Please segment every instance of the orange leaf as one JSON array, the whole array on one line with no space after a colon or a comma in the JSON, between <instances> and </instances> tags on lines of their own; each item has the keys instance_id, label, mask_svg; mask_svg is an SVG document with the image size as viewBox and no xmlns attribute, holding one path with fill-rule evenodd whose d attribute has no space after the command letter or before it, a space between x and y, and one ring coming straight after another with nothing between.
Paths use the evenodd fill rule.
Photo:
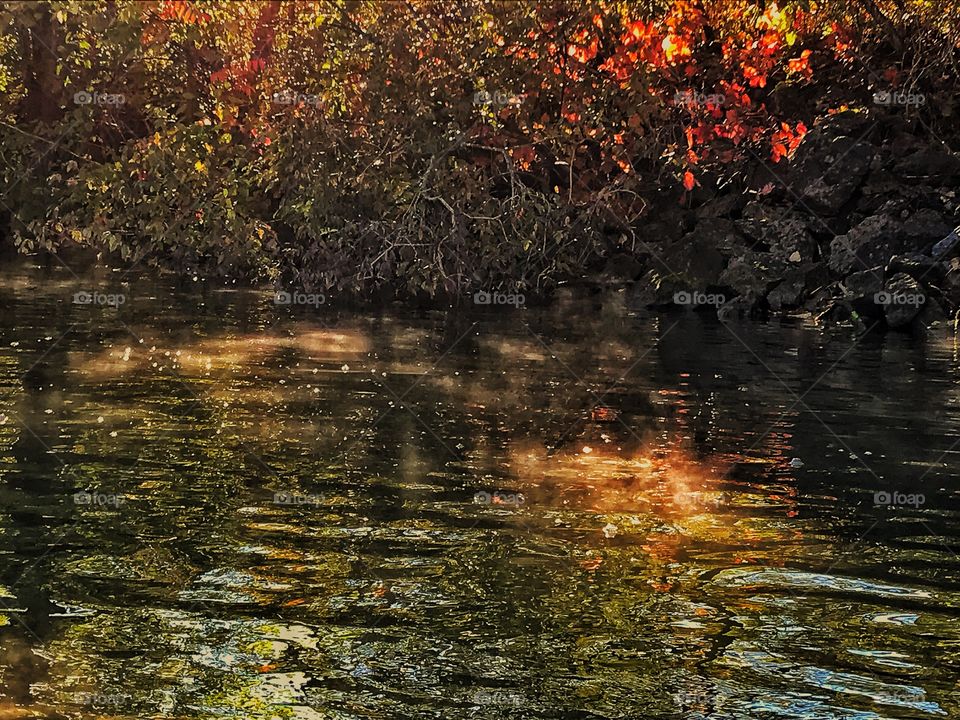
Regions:
<instances>
[{"instance_id":1,"label":"orange leaf","mask_svg":"<svg viewBox=\"0 0 960 720\"><path fill-rule=\"evenodd\" d=\"M684 188L688 191L692 191L696 184L696 180L692 172L688 171L684 172L683 183Z\"/></svg>"}]
</instances>

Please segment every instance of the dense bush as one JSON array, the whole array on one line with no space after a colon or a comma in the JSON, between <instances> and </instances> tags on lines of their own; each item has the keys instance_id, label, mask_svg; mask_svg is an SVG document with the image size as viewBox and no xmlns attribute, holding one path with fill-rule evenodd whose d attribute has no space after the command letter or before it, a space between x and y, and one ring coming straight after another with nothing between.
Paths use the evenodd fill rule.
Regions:
<instances>
[{"instance_id":1,"label":"dense bush","mask_svg":"<svg viewBox=\"0 0 960 720\"><path fill-rule=\"evenodd\" d=\"M634 252L643 241L636 232L654 207L685 202L739 177L747 162L786 162L815 120L841 108L870 108L875 93L924 94L927 103L903 107L910 120L941 138L950 135L957 70L960 4L957 0L828 0L822 3L725 0L519 2L489 0L384 2L368 0L229 2L62 0L51 2L4 2L0 11L0 123L0 191L12 240L22 251L55 250L74 243L114 254L123 265L138 262L231 277L284 280L305 287L367 292L381 286L412 293L462 292L474 286L546 288L616 250Z\"/></svg>"}]
</instances>

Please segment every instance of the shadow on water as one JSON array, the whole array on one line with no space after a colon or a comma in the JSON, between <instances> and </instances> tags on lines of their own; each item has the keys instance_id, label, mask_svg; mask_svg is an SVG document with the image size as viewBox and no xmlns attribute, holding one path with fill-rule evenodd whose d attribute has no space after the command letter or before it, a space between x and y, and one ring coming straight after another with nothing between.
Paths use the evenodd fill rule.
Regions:
<instances>
[{"instance_id":1,"label":"shadow on water","mask_svg":"<svg viewBox=\"0 0 960 720\"><path fill-rule=\"evenodd\" d=\"M143 278L119 288L94 271L77 284L67 275L13 267L4 273L0 388L0 717L89 718L916 718L957 716L960 668L956 353L952 337L865 336L784 323L724 325L695 312L652 314L629 307L621 292L587 296L569 290L545 308L491 307L445 313L398 306L387 311L277 307L267 294L199 288L186 293ZM71 303L75 292L125 293L120 307Z\"/></svg>"}]
</instances>

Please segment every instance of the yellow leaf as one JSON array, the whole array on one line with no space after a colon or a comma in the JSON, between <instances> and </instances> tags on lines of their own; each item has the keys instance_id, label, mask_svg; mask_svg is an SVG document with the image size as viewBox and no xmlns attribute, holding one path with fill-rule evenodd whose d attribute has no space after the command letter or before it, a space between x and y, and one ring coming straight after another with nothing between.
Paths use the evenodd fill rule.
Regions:
<instances>
[{"instance_id":1,"label":"yellow leaf","mask_svg":"<svg viewBox=\"0 0 960 720\"><path fill-rule=\"evenodd\" d=\"M198 159L195 163L194 167L197 171L201 173L205 173L206 171L206 166L199 160Z\"/></svg>"}]
</instances>

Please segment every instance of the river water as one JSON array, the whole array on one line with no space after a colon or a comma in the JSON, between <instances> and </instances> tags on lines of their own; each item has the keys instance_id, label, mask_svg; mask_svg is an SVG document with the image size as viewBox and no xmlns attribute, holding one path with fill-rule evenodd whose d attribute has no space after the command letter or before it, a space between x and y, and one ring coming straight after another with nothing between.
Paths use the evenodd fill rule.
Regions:
<instances>
[{"instance_id":1,"label":"river water","mask_svg":"<svg viewBox=\"0 0 960 720\"><path fill-rule=\"evenodd\" d=\"M444 311L398 304L372 310L335 303L277 306L269 294L107 273L13 265L0 276L0 718L857 718L960 718L960 484L960 383L952 327L923 338L819 329L803 321L719 323L709 312L653 313L631 307L628 293L563 289L549 304L472 306Z\"/></svg>"}]
</instances>

